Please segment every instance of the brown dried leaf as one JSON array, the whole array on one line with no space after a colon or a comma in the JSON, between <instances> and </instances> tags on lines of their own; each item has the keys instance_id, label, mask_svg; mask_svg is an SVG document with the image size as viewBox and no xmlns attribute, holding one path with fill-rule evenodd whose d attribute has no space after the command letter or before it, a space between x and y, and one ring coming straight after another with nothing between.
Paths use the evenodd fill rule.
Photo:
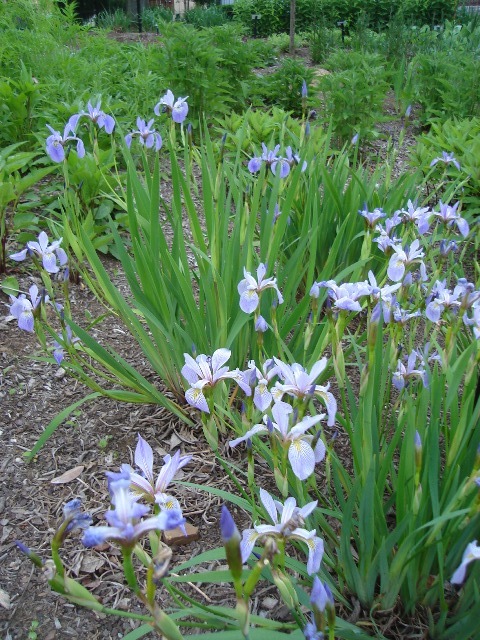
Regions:
<instances>
[{"instance_id":1,"label":"brown dried leaf","mask_svg":"<svg viewBox=\"0 0 480 640\"><path fill-rule=\"evenodd\" d=\"M80 568L82 572L87 573L93 573L105 564L105 560L99 556L92 556L88 555L83 557Z\"/></svg>"},{"instance_id":2,"label":"brown dried leaf","mask_svg":"<svg viewBox=\"0 0 480 640\"><path fill-rule=\"evenodd\" d=\"M53 484L63 484L68 483L74 480L80 476L84 469L84 465L80 465L69 470L57 477L52 479L51 482Z\"/></svg>"}]
</instances>

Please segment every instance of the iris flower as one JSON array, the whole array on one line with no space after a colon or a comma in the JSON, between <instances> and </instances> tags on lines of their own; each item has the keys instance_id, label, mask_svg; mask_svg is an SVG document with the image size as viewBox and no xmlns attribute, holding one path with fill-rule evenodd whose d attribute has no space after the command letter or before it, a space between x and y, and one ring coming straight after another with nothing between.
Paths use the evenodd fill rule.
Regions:
<instances>
[{"instance_id":1,"label":"iris flower","mask_svg":"<svg viewBox=\"0 0 480 640\"><path fill-rule=\"evenodd\" d=\"M330 385L324 386L315 384L316 380L326 367L327 359L324 357L313 365L309 374L300 364L295 363L291 366L274 357L274 361L277 367L277 375L282 378L283 384L277 381L272 392L275 402L280 402L285 393L293 397L304 399L315 395L320 397L324 402L326 406L328 415L328 426L333 426L337 409L337 404L333 394L328 390Z\"/></svg>"},{"instance_id":2,"label":"iris flower","mask_svg":"<svg viewBox=\"0 0 480 640\"><path fill-rule=\"evenodd\" d=\"M414 349L408 356L406 366L400 359L397 363L397 370L394 372L392 380L393 385L400 391L404 388L411 378L417 377L421 379L424 387L428 387L428 377L427 372L424 368L422 357L420 363L419 368L415 368L417 362L418 354Z\"/></svg>"},{"instance_id":3,"label":"iris flower","mask_svg":"<svg viewBox=\"0 0 480 640\"><path fill-rule=\"evenodd\" d=\"M465 550L463 555L462 560L459 566L455 571L450 581L453 584L462 584L465 579L467 566L474 560L480 560L480 547L477 543L477 539L468 544Z\"/></svg>"},{"instance_id":4,"label":"iris flower","mask_svg":"<svg viewBox=\"0 0 480 640\"><path fill-rule=\"evenodd\" d=\"M11 306L10 307L10 315L16 318L18 322L18 327L28 332L34 332L34 310L40 305L42 301L48 301L48 296L38 295L38 288L36 285L32 285L29 289L30 301L25 294L21 294L17 297L10 295Z\"/></svg>"},{"instance_id":5,"label":"iris flower","mask_svg":"<svg viewBox=\"0 0 480 640\"><path fill-rule=\"evenodd\" d=\"M278 155L280 149L280 145L276 145L273 150L269 150L267 146L262 142L262 155L251 158L248 164L248 170L252 173L257 173L264 162L274 175L276 175L277 170L280 169L280 177L283 178L287 177L290 171L290 165L288 160Z\"/></svg>"},{"instance_id":6,"label":"iris flower","mask_svg":"<svg viewBox=\"0 0 480 640\"><path fill-rule=\"evenodd\" d=\"M460 172L461 168L460 163L456 159L453 152L447 153L449 152L442 151L442 157L437 157L430 162L430 167L434 167L439 161L447 165L452 163Z\"/></svg>"},{"instance_id":7,"label":"iris flower","mask_svg":"<svg viewBox=\"0 0 480 640\"><path fill-rule=\"evenodd\" d=\"M154 111L157 116L161 113L162 109L164 109L170 113L173 121L179 124L183 122L187 116L189 107L186 101L189 97L182 98L180 97L175 101L174 95L169 88L164 96L160 99L159 103L155 106Z\"/></svg>"},{"instance_id":8,"label":"iris flower","mask_svg":"<svg viewBox=\"0 0 480 640\"><path fill-rule=\"evenodd\" d=\"M251 273L244 268L244 279L239 282L237 289L240 296L240 308L246 313L251 313L256 310L259 304L261 292L272 287L277 294L278 304L283 303L283 296L278 288L276 278L264 278L268 267L261 262L257 270L257 279L254 278Z\"/></svg>"},{"instance_id":9,"label":"iris flower","mask_svg":"<svg viewBox=\"0 0 480 640\"><path fill-rule=\"evenodd\" d=\"M162 148L162 139L159 133L155 131L152 127L155 119L151 119L147 124L142 118L138 117L137 120L137 130L130 133L125 136L125 142L128 148L130 147L134 136L138 136L141 145L143 145L147 148L152 148L155 144L155 150L158 151Z\"/></svg>"},{"instance_id":10,"label":"iris flower","mask_svg":"<svg viewBox=\"0 0 480 640\"><path fill-rule=\"evenodd\" d=\"M88 527L83 537L83 544L89 548L103 543L107 540L116 540L123 546L132 547L142 535L152 530L167 530L175 528L184 524L185 520L177 510L172 511L166 510L157 515L141 520L150 510L149 506L138 504L139 496L133 495L130 490L131 480L131 475L125 467L122 472L109 482L109 488L114 509L107 511L105 517L109 526Z\"/></svg>"},{"instance_id":11,"label":"iris flower","mask_svg":"<svg viewBox=\"0 0 480 640\"><path fill-rule=\"evenodd\" d=\"M78 120L78 116L73 116L69 121L65 127L63 135L58 131L54 130L50 125L46 125L52 134L46 139L46 150L48 154L54 162L62 162L65 158L65 146L70 142L77 142L76 148L78 157L83 158L85 154L84 142L76 136L74 126ZM71 133L74 135L69 135Z\"/></svg>"},{"instance_id":12,"label":"iris flower","mask_svg":"<svg viewBox=\"0 0 480 640\"><path fill-rule=\"evenodd\" d=\"M440 201L439 205L440 207L438 212L433 212L433 215L443 223L450 227L456 225L460 233L465 238L469 233L469 224L465 219L461 217L457 210L459 205L459 201L452 206L444 204Z\"/></svg>"},{"instance_id":13,"label":"iris flower","mask_svg":"<svg viewBox=\"0 0 480 640\"><path fill-rule=\"evenodd\" d=\"M363 210L359 210L358 213L365 219L366 223L369 228L373 229L378 221L379 220L385 217L385 212L380 208L375 208L371 213L365 204Z\"/></svg>"},{"instance_id":14,"label":"iris flower","mask_svg":"<svg viewBox=\"0 0 480 640\"><path fill-rule=\"evenodd\" d=\"M174 510L182 514L178 500L166 493L167 488L178 471L190 462L192 455L181 456L179 449L173 456L167 454L164 458L164 464L155 481L153 470L153 451L150 445L138 434L138 442L136 447L134 460L136 465L141 470L142 474L131 472L131 488L135 493L139 493L150 502L154 502L160 506L161 510Z\"/></svg>"},{"instance_id":15,"label":"iris flower","mask_svg":"<svg viewBox=\"0 0 480 640\"><path fill-rule=\"evenodd\" d=\"M422 260L424 253L420 248L420 243L418 239L415 239L412 243L410 247L405 247L405 249L400 245L394 246L393 249L394 252L390 259L387 271L387 274L390 279L395 282L399 282L403 277L405 273L406 267L414 263L419 262L420 266L424 266Z\"/></svg>"},{"instance_id":16,"label":"iris flower","mask_svg":"<svg viewBox=\"0 0 480 640\"><path fill-rule=\"evenodd\" d=\"M181 371L184 378L188 381L192 387L185 392L185 398L190 405L206 413L210 413L207 401L202 390L206 387L213 387L220 381L229 378L236 378L238 373L229 371L228 366L224 366L230 357L232 351L222 348L215 351L211 357L203 354L194 359L188 354L184 353L185 363Z\"/></svg>"},{"instance_id":17,"label":"iris flower","mask_svg":"<svg viewBox=\"0 0 480 640\"><path fill-rule=\"evenodd\" d=\"M270 406L273 400L273 397L268 387L271 380L277 373L277 369L274 365L273 359L268 359L264 364L260 370L252 359L248 364L248 369L244 371L240 371L235 379L237 383L247 396L251 396L253 389L253 400L254 404L259 411L265 412Z\"/></svg>"},{"instance_id":18,"label":"iris flower","mask_svg":"<svg viewBox=\"0 0 480 640\"><path fill-rule=\"evenodd\" d=\"M367 282L350 283L346 283L339 285L333 280L316 282L316 286L327 288L328 297L333 303L333 308L337 311L361 311L361 306L358 300L362 297L370 294L370 287Z\"/></svg>"},{"instance_id":19,"label":"iris flower","mask_svg":"<svg viewBox=\"0 0 480 640\"><path fill-rule=\"evenodd\" d=\"M27 255L34 254L42 260L43 267L48 273L53 274L58 273L60 269L56 262L63 267L68 261L67 255L60 245L63 239L56 240L49 244L48 236L43 230L38 237L38 241L31 241L27 242L26 248L19 252L8 256L13 260L18 261L23 261Z\"/></svg>"},{"instance_id":20,"label":"iris flower","mask_svg":"<svg viewBox=\"0 0 480 640\"><path fill-rule=\"evenodd\" d=\"M288 457L293 472L300 480L304 480L312 474L316 463L321 462L325 456L325 445L319 437L314 450L311 446L315 436L305 434L309 429L325 417L325 413L312 417L306 417L296 424L290 425L290 416L294 410L291 406L281 401L272 407L272 414L275 422L272 422L268 416L264 416L264 424L256 424L245 435L229 442L232 448L245 441L250 440L253 435L260 433L270 432L272 428L277 433L284 444L289 444Z\"/></svg>"},{"instance_id":21,"label":"iris flower","mask_svg":"<svg viewBox=\"0 0 480 640\"><path fill-rule=\"evenodd\" d=\"M72 336L72 329L68 324L65 329L65 335L59 334L59 338L63 340L65 345L71 345L75 343L80 341L80 338ZM53 344L54 347L53 356L58 365L60 365L64 358L64 348L62 344L55 340Z\"/></svg>"},{"instance_id":22,"label":"iris flower","mask_svg":"<svg viewBox=\"0 0 480 640\"><path fill-rule=\"evenodd\" d=\"M285 540L299 540L306 543L308 547L308 554L307 571L309 575L318 573L323 556L324 546L323 540L317 536L315 530L309 531L303 528L304 521L313 511L317 505L317 501L311 502L301 508L297 507L295 498L291 497L286 500L284 505L274 499L266 490L260 488L260 499L274 525L254 525L254 529L248 529L243 532L241 547L242 562L245 563L250 555L257 540L264 536L278 538Z\"/></svg>"},{"instance_id":23,"label":"iris flower","mask_svg":"<svg viewBox=\"0 0 480 640\"><path fill-rule=\"evenodd\" d=\"M458 310L461 304L457 298L461 295L459 290L452 292L446 288L446 281L437 281L432 290L432 299L427 303L425 314L427 318L433 322L438 323L443 312L446 309Z\"/></svg>"},{"instance_id":24,"label":"iris flower","mask_svg":"<svg viewBox=\"0 0 480 640\"><path fill-rule=\"evenodd\" d=\"M94 108L89 100L87 106L88 112L82 112L79 116L84 116L88 117L91 121L99 127L99 129L104 128L107 134L111 134L115 126L115 121L113 117L109 115L105 114L105 112L101 110L101 103L99 100Z\"/></svg>"},{"instance_id":25,"label":"iris flower","mask_svg":"<svg viewBox=\"0 0 480 640\"><path fill-rule=\"evenodd\" d=\"M404 222L411 222L417 225L418 231L422 235L428 231L429 227L429 219L432 214L431 210L427 207L418 207L416 202L408 201L406 209L402 209L400 213Z\"/></svg>"}]
</instances>

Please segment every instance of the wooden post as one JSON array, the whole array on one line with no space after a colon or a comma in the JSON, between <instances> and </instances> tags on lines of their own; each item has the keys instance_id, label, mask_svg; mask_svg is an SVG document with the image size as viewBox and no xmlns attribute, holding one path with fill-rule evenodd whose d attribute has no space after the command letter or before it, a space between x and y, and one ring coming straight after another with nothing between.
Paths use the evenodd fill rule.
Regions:
<instances>
[{"instance_id":1,"label":"wooden post","mask_svg":"<svg viewBox=\"0 0 480 640\"><path fill-rule=\"evenodd\" d=\"M290 0L290 38L289 51L290 55L294 55L295 51L295 18L296 4L296 0Z\"/></svg>"}]
</instances>

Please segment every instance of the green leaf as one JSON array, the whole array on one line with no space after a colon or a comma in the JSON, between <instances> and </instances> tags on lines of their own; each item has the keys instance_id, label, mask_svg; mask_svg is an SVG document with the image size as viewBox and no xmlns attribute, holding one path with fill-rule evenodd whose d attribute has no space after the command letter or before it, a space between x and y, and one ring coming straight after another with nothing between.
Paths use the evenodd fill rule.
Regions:
<instances>
[{"instance_id":1,"label":"green leaf","mask_svg":"<svg viewBox=\"0 0 480 640\"><path fill-rule=\"evenodd\" d=\"M19 284L17 278L13 276L6 276L0 284L0 289L7 295L14 295L16 296L19 292Z\"/></svg>"},{"instance_id":2,"label":"green leaf","mask_svg":"<svg viewBox=\"0 0 480 640\"><path fill-rule=\"evenodd\" d=\"M95 399L101 396L99 392L94 392L79 400L60 412L47 426L38 440L30 451L24 452L24 455L28 462L32 460L55 431L73 412L85 403Z\"/></svg>"},{"instance_id":3,"label":"green leaf","mask_svg":"<svg viewBox=\"0 0 480 640\"><path fill-rule=\"evenodd\" d=\"M153 633L152 625L148 624L144 624L128 633L127 635L123 636L123 640L137 640L145 636L150 633Z\"/></svg>"}]
</instances>

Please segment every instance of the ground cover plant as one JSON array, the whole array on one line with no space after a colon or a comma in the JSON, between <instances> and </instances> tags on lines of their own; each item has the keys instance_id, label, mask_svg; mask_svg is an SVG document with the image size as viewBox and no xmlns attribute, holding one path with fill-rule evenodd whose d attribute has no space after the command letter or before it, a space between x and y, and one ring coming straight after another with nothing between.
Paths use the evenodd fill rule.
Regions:
<instances>
[{"instance_id":1,"label":"ground cover plant","mask_svg":"<svg viewBox=\"0 0 480 640\"><path fill-rule=\"evenodd\" d=\"M130 451L117 452L113 435L111 458L100 463L96 479L84 473L80 493L71 486L40 548L29 545L26 529L8 530L9 554L23 552L61 599L99 614L133 621L120 635L127 640L149 636L180 638L193 632L220 638L383 638L406 637L475 638L479 585L480 398L479 389L480 290L475 120L442 121L438 114L411 154L411 170L394 173L397 148L375 163L368 151L393 72L378 50L363 53L340 51L329 57L333 93L336 73L356 75L353 85L374 93L359 120L355 108L345 117L334 108L326 118L314 119L328 99L328 90L295 60L280 67L271 87L291 86L291 103L278 102L271 111L241 110L247 101L254 48L238 49L239 33L231 24L203 31L174 23L164 28L164 47L123 46L72 28L78 59L107 46L128 76L77 96L69 80L64 105L47 105L45 88L52 85L62 95L53 73L44 75L33 103L24 87L37 87L25 62L21 90L6 76L5 83L31 106L20 140L9 139L16 129L3 132L8 146L1 156L5 304L8 334L25 341L51 379L63 376L87 390L44 422L21 456L27 473L45 458L63 432L104 399L126 404L134 417L144 405L165 414L184 434L159 455L162 430L143 429L155 413L131 420L125 430ZM190 494L219 500L217 506L200 509L220 531L214 543L180 559L168 539L187 534ZM112 597L112 583L104 572L86 580L80 570L85 559L94 564L104 553L125 596ZM53 174L55 193L46 210L29 203L23 194ZM218 482L184 473L196 463L191 437L201 444L201 458L216 465ZM149 93L129 103L122 92L147 63L155 67L149 79L139 78ZM398 80L399 144L419 105L400 104L407 84ZM71 484L85 469L83 464L54 477L54 484ZM96 300L95 313L79 311L77 301L83 290ZM257 602L266 592L275 596L274 608L258 610ZM4 112L7 122L16 107L9 93ZM6 633L36 633L35 619L29 630L9 626ZM376 91L371 87L368 69L378 69ZM106 247L116 258L114 270L104 254ZM2 605L8 613L8 592L1 590ZM56 29L70 17L57 13ZM43 29L52 44L51 22ZM402 78L410 79L406 59ZM196 72L187 76L188 59ZM233 61L221 52L236 51Z\"/></svg>"}]
</instances>

